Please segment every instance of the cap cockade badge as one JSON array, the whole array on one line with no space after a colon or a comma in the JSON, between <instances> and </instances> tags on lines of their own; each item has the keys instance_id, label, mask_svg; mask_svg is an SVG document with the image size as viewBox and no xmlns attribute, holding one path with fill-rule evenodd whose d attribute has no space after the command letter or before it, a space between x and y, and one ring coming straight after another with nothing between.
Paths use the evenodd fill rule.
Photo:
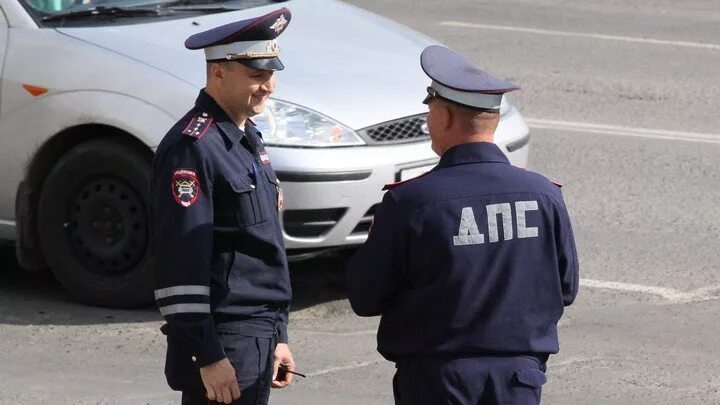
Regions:
<instances>
[{"instance_id":1,"label":"cap cockade badge","mask_svg":"<svg viewBox=\"0 0 720 405\"><path fill-rule=\"evenodd\" d=\"M274 24L270 26L270 29L272 29L279 33L280 32L282 31L288 22L283 13L278 18L274 23Z\"/></svg>"},{"instance_id":2,"label":"cap cockade badge","mask_svg":"<svg viewBox=\"0 0 720 405\"><path fill-rule=\"evenodd\" d=\"M271 40L267 42L266 50L268 54L273 54L277 55L279 53L280 49L278 44L276 40Z\"/></svg>"}]
</instances>

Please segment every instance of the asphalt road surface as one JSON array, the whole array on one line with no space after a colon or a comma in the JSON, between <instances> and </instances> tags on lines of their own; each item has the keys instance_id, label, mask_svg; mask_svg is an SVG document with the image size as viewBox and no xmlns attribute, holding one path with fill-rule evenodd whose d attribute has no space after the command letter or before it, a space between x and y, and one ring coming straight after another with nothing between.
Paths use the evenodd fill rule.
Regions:
<instances>
[{"instance_id":1,"label":"asphalt road surface","mask_svg":"<svg viewBox=\"0 0 720 405\"><path fill-rule=\"evenodd\" d=\"M354 4L410 26L458 50L484 68L522 85L523 91L512 96L533 129L530 168L565 184L564 192L574 223L581 265L581 294L560 323L561 352L550 359L544 404L720 404L720 171L718 165L720 154L720 5L714 0L649 0L507 0L503 1L353 0ZM49 275L15 271L10 249L2 249L0 280L0 403L164 404L177 402L178 396L166 389L162 372L164 340L157 330L162 321L154 309L119 311L87 307L73 302ZM272 395L273 404L391 404L392 365L382 361L374 349L377 320L353 317L343 292L343 259L337 256L293 266L295 299L290 338L299 369L310 377Z\"/></svg>"}]
</instances>

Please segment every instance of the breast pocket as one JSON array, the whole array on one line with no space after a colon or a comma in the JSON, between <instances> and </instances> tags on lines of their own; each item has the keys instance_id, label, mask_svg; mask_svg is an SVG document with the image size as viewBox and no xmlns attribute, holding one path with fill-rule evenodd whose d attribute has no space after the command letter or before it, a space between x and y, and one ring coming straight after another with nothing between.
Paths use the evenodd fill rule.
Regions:
<instances>
[{"instance_id":1,"label":"breast pocket","mask_svg":"<svg viewBox=\"0 0 720 405\"><path fill-rule=\"evenodd\" d=\"M263 222L268 219L264 207L266 204L261 201L256 185L251 183L238 180L232 180L230 184L235 202L235 213L237 220L239 226L252 226Z\"/></svg>"}]
</instances>

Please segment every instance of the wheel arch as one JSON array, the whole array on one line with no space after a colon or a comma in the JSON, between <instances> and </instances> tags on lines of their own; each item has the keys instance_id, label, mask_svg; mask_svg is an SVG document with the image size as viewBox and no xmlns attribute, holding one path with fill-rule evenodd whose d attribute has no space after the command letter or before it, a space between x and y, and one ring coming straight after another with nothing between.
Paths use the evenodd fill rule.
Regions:
<instances>
[{"instance_id":1,"label":"wheel arch","mask_svg":"<svg viewBox=\"0 0 720 405\"><path fill-rule=\"evenodd\" d=\"M30 270L39 270L47 267L39 241L37 217L39 198L45 179L61 157L71 149L83 143L94 139L105 138L113 138L130 146L146 159L151 160L153 155L152 149L137 137L121 129L110 125L100 124L81 124L72 127L66 128L51 137L39 147L28 163L24 180L19 184L16 200L16 223L17 229L16 252L18 262L22 268Z\"/></svg>"}]
</instances>

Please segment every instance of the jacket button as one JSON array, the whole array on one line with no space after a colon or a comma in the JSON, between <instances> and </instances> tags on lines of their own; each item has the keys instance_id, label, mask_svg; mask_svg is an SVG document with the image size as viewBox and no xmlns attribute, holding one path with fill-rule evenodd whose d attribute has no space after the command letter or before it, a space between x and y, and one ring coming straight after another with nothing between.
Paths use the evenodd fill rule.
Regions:
<instances>
[{"instance_id":1,"label":"jacket button","mask_svg":"<svg viewBox=\"0 0 720 405\"><path fill-rule=\"evenodd\" d=\"M193 362L196 362L197 360L196 356L192 356L191 358Z\"/></svg>"}]
</instances>

